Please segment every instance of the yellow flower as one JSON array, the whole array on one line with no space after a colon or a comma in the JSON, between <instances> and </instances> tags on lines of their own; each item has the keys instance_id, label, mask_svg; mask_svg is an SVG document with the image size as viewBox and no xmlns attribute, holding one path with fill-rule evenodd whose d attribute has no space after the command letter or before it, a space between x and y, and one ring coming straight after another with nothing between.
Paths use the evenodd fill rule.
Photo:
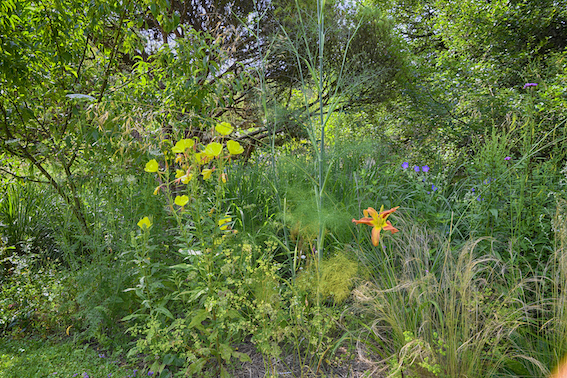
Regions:
<instances>
[{"instance_id":1,"label":"yellow flower","mask_svg":"<svg viewBox=\"0 0 567 378\"><path fill-rule=\"evenodd\" d=\"M177 169L176 172L175 178L177 179L185 175L187 173L183 170Z\"/></svg>"},{"instance_id":2,"label":"yellow flower","mask_svg":"<svg viewBox=\"0 0 567 378\"><path fill-rule=\"evenodd\" d=\"M392 234L400 231L393 227L390 221L386 220L390 214L396 211L399 207L399 206L386 211L384 211L384 206L381 206L380 213L378 213L375 209L370 207L367 209L363 210L365 217L358 220L352 219L352 222L359 224L365 224L373 227L371 234L372 243L374 246L378 246L380 237L380 231L383 229L387 231L391 231Z\"/></svg>"},{"instance_id":3,"label":"yellow flower","mask_svg":"<svg viewBox=\"0 0 567 378\"><path fill-rule=\"evenodd\" d=\"M207 162L212 158L208 156L203 153L205 152L195 153L195 159L198 164L202 165L207 163Z\"/></svg>"},{"instance_id":4,"label":"yellow flower","mask_svg":"<svg viewBox=\"0 0 567 378\"><path fill-rule=\"evenodd\" d=\"M172 152L177 153L184 153L186 149L193 147L195 143L193 139L180 139L172 148Z\"/></svg>"},{"instance_id":5,"label":"yellow flower","mask_svg":"<svg viewBox=\"0 0 567 378\"><path fill-rule=\"evenodd\" d=\"M146 163L144 170L147 172L153 173L154 172L158 172L159 166L158 162L154 159L153 159Z\"/></svg>"},{"instance_id":6,"label":"yellow flower","mask_svg":"<svg viewBox=\"0 0 567 378\"><path fill-rule=\"evenodd\" d=\"M191 174L187 173L185 176L181 177L181 182L184 184L188 184L192 178L193 176L193 174Z\"/></svg>"},{"instance_id":7,"label":"yellow flower","mask_svg":"<svg viewBox=\"0 0 567 378\"><path fill-rule=\"evenodd\" d=\"M232 221L232 218L228 216L224 218L219 220L218 223L219 226L221 230L227 230L229 227L228 223Z\"/></svg>"},{"instance_id":8,"label":"yellow flower","mask_svg":"<svg viewBox=\"0 0 567 378\"><path fill-rule=\"evenodd\" d=\"M185 206L188 203L189 199L187 195L184 195L180 196L176 196L175 200L174 201L175 204L181 207Z\"/></svg>"},{"instance_id":9,"label":"yellow flower","mask_svg":"<svg viewBox=\"0 0 567 378\"><path fill-rule=\"evenodd\" d=\"M244 151L243 147L237 141L229 140L227 143L227 148L230 154L235 155L242 154Z\"/></svg>"},{"instance_id":10,"label":"yellow flower","mask_svg":"<svg viewBox=\"0 0 567 378\"><path fill-rule=\"evenodd\" d=\"M226 183L227 181L227 175L226 173L222 173L221 175L221 179L223 183Z\"/></svg>"},{"instance_id":11,"label":"yellow flower","mask_svg":"<svg viewBox=\"0 0 567 378\"><path fill-rule=\"evenodd\" d=\"M148 217L147 216L143 218L137 223L137 224L142 230L150 228L152 224Z\"/></svg>"},{"instance_id":12,"label":"yellow flower","mask_svg":"<svg viewBox=\"0 0 567 378\"><path fill-rule=\"evenodd\" d=\"M153 195L157 195L161 187L162 186L157 186L159 187L156 187L153 193Z\"/></svg>"},{"instance_id":13,"label":"yellow flower","mask_svg":"<svg viewBox=\"0 0 567 378\"><path fill-rule=\"evenodd\" d=\"M212 142L208 144L203 152L203 154L204 154L210 157L218 157L221 153L223 148L221 144L217 142Z\"/></svg>"},{"instance_id":14,"label":"yellow flower","mask_svg":"<svg viewBox=\"0 0 567 378\"><path fill-rule=\"evenodd\" d=\"M204 176L203 177L204 180L208 180L211 177L212 171L213 173L212 169L203 169L202 173L200 173Z\"/></svg>"},{"instance_id":15,"label":"yellow flower","mask_svg":"<svg viewBox=\"0 0 567 378\"><path fill-rule=\"evenodd\" d=\"M233 131L233 127L228 123L227 122L223 122L216 125L215 128L218 133L222 135L228 135Z\"/></svg>"}]
</instances>

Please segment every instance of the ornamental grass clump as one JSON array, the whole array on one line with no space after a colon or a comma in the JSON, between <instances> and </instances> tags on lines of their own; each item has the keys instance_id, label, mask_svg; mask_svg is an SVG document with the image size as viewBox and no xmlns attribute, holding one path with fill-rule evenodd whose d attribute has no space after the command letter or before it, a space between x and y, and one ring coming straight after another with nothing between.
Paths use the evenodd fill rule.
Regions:
<instances>
[{"instance_id":1,"label":"ornamental grass clump","mask_svg":"<svg viewBox=\"0 0 567 378\"><path fill-rule=\"evenodd\" d=\"M404 231L396 238L389 238L385 249L359 246L360 256L372 278L354 291L355 305L368 332L367 346L378 353L388 368L388 377L416 376L457 377L487 377L493 375L515 358L510 338L520 327L524 326L529 308L526 304L525 291L529 286L514 266L507 265L493 255L477 255L479 244L492 242L487 238L474 240L457 250L452 250L448 240L409 221L398 218L398 223Z\"/></svg>"}]
</instances>

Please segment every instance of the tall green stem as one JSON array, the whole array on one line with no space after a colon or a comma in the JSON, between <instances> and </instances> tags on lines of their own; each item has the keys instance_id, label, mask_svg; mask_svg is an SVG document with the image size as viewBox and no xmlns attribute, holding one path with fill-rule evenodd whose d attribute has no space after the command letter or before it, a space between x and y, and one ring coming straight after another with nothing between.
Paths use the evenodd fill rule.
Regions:
<instances>
[{"instance_id":1,"label":"tall green stem","mask_svg":"<svg viewBox=\"0 0 567 378\"><path fill-rule=\"evenodd\" d=\"M324 183L324 173L323 173L325 161L325 122L323 108L323 70L324 34L324 15L323 10L324 4L324 0L317 0L317 6L318 18L319 68L318 93L320 126L320 146L318 160L318 183L317 200L319 227L319 233L317 243L318 272L319 272L321 260L321 256L324 245L323 239L324 235L324 226L322 216L322 202Z\"/></svg>"}]
</instances>

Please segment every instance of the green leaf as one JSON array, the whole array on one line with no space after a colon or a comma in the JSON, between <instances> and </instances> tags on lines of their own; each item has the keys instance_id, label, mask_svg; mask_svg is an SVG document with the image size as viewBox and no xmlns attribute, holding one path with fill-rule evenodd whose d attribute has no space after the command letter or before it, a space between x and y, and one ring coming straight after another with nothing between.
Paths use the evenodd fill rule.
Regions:
<instances>
[{"instance_id":1,"label":"green leaf","mask_svg":"<svg viewBox=\"0 0 567 378\"><path fill-rule=\"evenodd\" d=\"M219 346L219 351L222 358L226 361L230 361L230 359L234 350L233 349L232 347L227 344L221 343Z\"/></svg>"},{"instance_id":2,"label":"green leaf","mask_svg":"<svg viewBox=\"0 0 567 378\"><path fill-rule=\"evenodd\" d=\"M247 354L239 352L233 351L232 354L232 356L238 359L242 362L252 362L251 358Z\"/></svg>"},{"instance_id":3,"label":"green leaf","mask_svg":"<svg viewBox=\"0 0 567 378\"><path fill-rule=\"evenodd\" d=\"M202 321L203 321L209 317L209 313L206 310L203 309L196 311L189 325L189 328L192 328L198 325L201 325Z\"/></svg>"},{"instance_id":4,"label":"green leaf","mask_svg":"<svg viewBox=\"0 0 567 378\"><path fill-rule=\"evenodd\" d=\"M189 371L191 374L195 374L196 373L201 372L204 366L207 361L207 359L203 358L201 358L189 366Z\"/></svg>"},{"instance_id":5,"label":"green leaf","mask_svg":"<svg viewBox=\"0 0 567 378\"><path fill-rule=\"evenodd\" d=\"M164 315L171 319L174 319L174 317L169 310L168 310L164 307L160 306L156 308L155 307L155 311Z\"/></svg>"},{"instance_id":6,"label":"green leaf","mask_svg":"<svg viewBox=\"0 0 567 378\"><path fill-rule=\"evenodd\" d=\"M96 98L92 97L93 96L82 94L68 94L65 96L71 99L75 99L91 101L96 101Z\"/></svg>"}]
</instances>

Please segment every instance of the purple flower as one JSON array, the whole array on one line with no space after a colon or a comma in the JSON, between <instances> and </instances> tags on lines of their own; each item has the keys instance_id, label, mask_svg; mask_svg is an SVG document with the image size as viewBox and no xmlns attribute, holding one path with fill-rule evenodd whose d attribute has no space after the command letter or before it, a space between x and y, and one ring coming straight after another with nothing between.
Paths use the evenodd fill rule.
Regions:
<instances>
[{"instance_id":1,"label":"purple flower","mask_svg":"<svg viewBox=\"0 0 567 378\"><path fill-rule=\"evenodd\" d=\"M534 87L538 85L537 83L526 83L523 87L523 89L525 89L529 87Z\"/></svg>"},{"instance_id":2,"label":"purple flower","mask_svg":"<svg viewBox=\"0 0 567 378\"><path fill-rule=\"evenodd\" d=\"M103 354L99 354L99 356L98 354L99 358L105 358L104 352Z\"/></svg>"},{"instance_id":3,"label":"purple flower","mask_svg":"<svg viewBox=\"0 0 567 378\"><path fill-rule=\"evenodd\" d=\"M475 188L472 188L471 191L474 192L475 192Z\"/></svg>"},{"instance_id":4,"label":"purple flower","mask_svg":"<svg viewBox=\"0 0 567 378\"><path fill-rule=\"evenodd\" d=\"M432 191L436 191L438 189L433 183L432 186Z\"/></svg>"},{"instance_id":5,"label":"purple flower","mask_svg":"<svg viewBox=\"0 0 567 378\"><path fill-rule=\"evenodd\" d=\"M481 200L482 202L482 198L479 196L475 199L480 202Z\"/></svg>"},{"instance_id":6,"label":"purple flower","mask_svg":"<svg viewBox=\"0 0 567 378\"><path fill-rule=\"evenodd\" d=\"M404 170L407 169L409 167L409 163L407 162L403 162L401 166L403 170L404 168Z\"/></svg>"},{"instance_id":7,"label":"purple flower","mask_svg":"<svg viewBox=\"0 0 567 378\"><path fill-rule=\"evenodd\" d=\"M420 167L418 166L414 166L414 170L415 172L419 172L420 171Z\"/></svg>"},{"instance_id":8,"label":"purple flower","mask_svg":"<svg viewBox=\"0 0 567 378\"><path fill-rule=\"evenodd\" d=\"M148 376L153 376L154 372L150 371L148 372Z\"/></svg>"},{"instance_id":9,"label":"purple flower","mask_svg":"<svg viewBox=\"0 0 567 378\"><path fill-rule=\"evenodd\" d=\"M425 173L427 173L428 172L430 168L426 165L422 167L421 170Z\"/></svg>"},{"instance_id":10,"label":"purple flower","mask_svg":"<svg viewBox=\"0 0 567 378\"><path fill-rule=\"evenodd\" d=\"M511 158L512 157L508 156L503 159L507 161L511 160Z\"/></svg>"},{"instance_id":11,"label":"purple flower","mask_svg":"<svg viewBox=\"0 0 567 378\"><path fill-rule=\"evenodd\" d=\"M83 372L83 378L89 378L89 375L85 372Z\"/></svg>"}]
</instances>

